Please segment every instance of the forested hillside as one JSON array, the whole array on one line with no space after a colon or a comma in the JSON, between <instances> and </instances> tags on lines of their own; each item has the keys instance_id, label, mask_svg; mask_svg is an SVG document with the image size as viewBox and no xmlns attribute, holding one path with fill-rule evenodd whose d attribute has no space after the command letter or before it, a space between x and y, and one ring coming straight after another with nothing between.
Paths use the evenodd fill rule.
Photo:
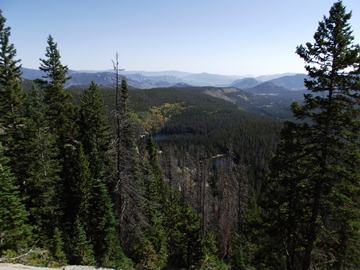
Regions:
<instances>
[{"instance_id":1,"label":"forested hillside","mask_svg":"<svg viewBox=\"0 0 360 270\"><path fill-rule=\"evenodd\" d=\"M103 266L122 269L358 269L360 265L359 247L360 239L360 177L358 165L360 161L360 107L360 46L354 44L348 20L352 17L339 0L319 25L313 42L298 46L296 52L304 61L308 75L305 79L306 92L292 92L271 83L273 93L264 91L261 83L246 91L233 87L175 87L140 90L129 88L126 76L122 76L117 53L113 62L113 88L103 89L93 81L85 88L65 89L69 73L68 67L62 63L58 45L52 36L48 36L44 56L39 59L39 68L45 75L32 81L21 79L21 61L16 59L16 48L10 41L10 28L6 26L6 20L0 12L0 254L0 261L12 261L41 266L60 267L67 264Z\"/></svg>"}]
</instances>

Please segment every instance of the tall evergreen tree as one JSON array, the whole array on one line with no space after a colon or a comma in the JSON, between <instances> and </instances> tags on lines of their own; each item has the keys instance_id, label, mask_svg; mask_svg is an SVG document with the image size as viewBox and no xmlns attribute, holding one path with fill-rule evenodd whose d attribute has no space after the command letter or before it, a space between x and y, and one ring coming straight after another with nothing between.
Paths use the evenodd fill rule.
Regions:
<instances>
[{"instance_id":1,"label":"tall evergreen tree","mask_svg":"<svg viewBox=\"0 0 360 270\"><path fill-rule=\"evenodd\" d=\"M65 143L71 142L71 141L75 135L76 107L71 103L72 97L70 92L64 89L64 83L71 77L67 77L68 67L63 65L60 60L61 58L60 53L57 47L57 43L55 43L51 35L47 38L48 47L46 47L45 59L40 59L40 65L39 69L45 73L42 80L38 80L44 89L44 101L47 106L47 116L49 120L50 126L55 134L59 135L59 144L63 147Z\"/></svg>"},{"instance_id":2,"label":"tall evergreen tree","mask_svg":"<svg viewBox=\"0 0 360 270\"><path fill-rule=\"evenodd\" d=\"M79 113L79 138L81 141L84 149L84 153L88 156L91 174L96 179L104 179L104 175L109 168L111 161L109 154L111 137L109 120L107 117L106 109L97 85L92 81L88 89L84 93L81 98L81 103ZM107 174L106 179L110 178Z\"/></svg>"},{"instance_id":3,"label":"tall evergreen tree","mask_svg":"<svg viewBox=\"0 0 360 270\"><path fill-rule=\"evenodd\" d=\"M20 180L21 176L18 172L17 158L21 156L21 151L19 147L20 142L23 138L22 129L24 125L24 118L21 112L22 105L25 99L25 94L21 86L21 70L20 60L16 60L16 50L13 44L10 43L10 27L5 27L6 20L2 15L1 9L0 11L0 128L1 140L6 148L6 155L10 157L10 161L9 166L11 166L13 172ZM22 186L19 184L20 189L23 190Z\"/></svg>"},{"instance_id":4,"label":"tall evergreen tree","mask_svg":"<svg viewBox=\"0 0 360 270\"><path fill-rule=\"evenodd\" d=\"M64 244L62 235L60 230L57 227L54 229L54 233L49 245L49 251L50 249L52 259L51 260L51 266L54 266L59 267L67 264L66 255L64 251Z\"/></svg>"},{"instance_id":5,"label":"tall evergreen tree","mask_svg":"<svg viewBox=\"0 0 360 270\"><path fill-rule=\"evenodd\" d=\"M102 265L110 267L120 268L122 267L126 268L127 266L131 265L131 261L125 256L121 248L119 235L116 229L117 226L113 210L113 205L105 185L101 180L93 178L93 181L91 189L90 208L89 220L91 221L87 226L87 234L93 246L94 254L95 259L98 265Z\"/></svg>"},{"instance_id":6,"label":"tall evergreen tree","mask_svg":"<svg viewBox=\"0 0 360 270\"><path fill-rule=\"evenodd\" d=\"M168 219L167 225L169 226L168 244L169 256L168 263L173 266L189 268L197 266L202 256L202 249L200 233L200 218L187 202L182 205L180 205L178 200L174 199L169 209L172 213L172 219Z\"/></svg>"},{"instance_id":7,"label":"tall evergreen tree","mask_svg":"<svg viewBox=\"0 0 360 270\"><path fill-rule=\"evenodd\" d=\"M115 205L119 222L120 233L124 249L129 247L128 254L133 253L132 249L134 242L139 242L142 237L143 228L147 225L146 216L144 213L144 199L143 178L142 180L139 164L138 149L135 141L135 137L128 103L129 101L129 93L126 78L122 76L120 85L118 62L118 55L116 55L116 62L114 62L114 67L116 83L115 117L116 121L116 136L115 140L116 162L116 174L115 178L117 199Z\"/></svg>"},{"instance_id":8,"label":"tall evergreen tree","mask_svg":"<svg viewBox=\"0 0 360 270\"><path fill-rule=\"evenodd\" d=\"M26 191L26 205L30 215L29 219L34 227L34 231L38 234L39 238L45 241L52 238L55 228L59 226L61 214L59 195L61 182L58 174L60 170L59 163L57 159L58 151L56 144L57 136L51 133L49 128L49 124L45 116L45 107L43 101L43 97L38 89L34 87L29 91L24 110L27 119L24 129L25 140L22 145L22 157L17 160L21 168L23 177L24 187Z\"/></svg>"},{"instance_id":9,"label":"tall evergreen tree","mask_svg":"<svg viewBox=\"0 0 360 270\"><path fill-rule=\"evenodd\" d=\"M80 142L72 148L67 149L68 157L64 165L69 168L68 173L67 180L64 184L64 188L65 194L63 194L64 201L65 222L70 236L73 229L73 225L76 219L79 219L86 232L88 224L92 221L89 220L90 208L90 201L92 196L91 191L93 179L89 167L89 162L83 150L82 144ZM72 163L74 164L67 164L67 162Z\"/></svg>"},{"instance_id":10,"label":"tall evergreen tree","mask_svg":"<svg viewBox=\"0 0 360 270\"><path fill-rule=\"evenodd\" d=\"M154 143L150 135L147 142L147 154L143 154L144 160L142 160L143 168L142 172L144 181L144 196L146 203L145 213L149 226L144 231L145 238L144 245L142 245L140 254L141 258L141 264L144 269L158 269L164 267L167 261L166 238L167 238L165 226L165 212L168 205L168 189L162 177L162 172L157 160L157 155Z\"/></svg>"},{"instance_id":11,"label":"tall evergreen tree","mask_svg":"<svg viewBox=\"0 0 360 270\"><path fill-rule=\"evenodd\" d=\"M69 256L70 258L69 262L72 264L83 265L94 265L95 263L94 256L93 247L87 237L86 232L81 222L81 218L76 218L74 224L74 230L72 239L71 239Z\"/></svg>"},{"instance_id":12,"label":"tall evergreen tree","mask_svg":"<svg viewBox=\"0 0 360 270\"><path fill-rule=\"evenodd\" d=\"M25 95L21 87L21 67L20 60L15 60L16 54L16 50L13 44L10 43L9 39L11 34L10 32L11 28L5 26L6 19L2 15L1 9L0 11L0 61L0 104L1 126L9 133L12 129L14 133L19 126L19 125L23 124L20 108L25 99ZM12 133L7 136L11 137Z\"/></svg>"},{"instance_id":13,"label":"tall evergreen tree","mask_svg":"<svg viewBox=\"0 0 360 270\"><path fill-rule=\"evenodd\" d=\"M89 183L90 191L88 221L85 221L86 226L84 228L93 247L95 260L97 264L104 265L111 267L119 267L130 264L128 260L123 253L121 248L119 236L116 227L115 217L113 211L113 205L107 187L110 178L106 171L111 163L109 152L111 138L109 121L106 114L105 106L97 85L92 81L90 85L81 98L81 103L79 113L79 137L87 163L88 169L91 176L91 183Z\"/></svg>"},{"instance_id":14,"label":"tall evergreen tree","mask_svg":"<svg viewBox=\"0 0 360 270\"><path fill-rule=\"evenodd\" d=\"M360 159L359 143L360 127L359 93L360 89L360 46L353 43L354 39L349 22L352 13L347 13L341 1L337 1L330 10L329 17L323 17L314 36L314 43L308 43L304 46L297 47L297 53L304 59L310 79L304 81L310 93L305 95L304 105L292 103L293 114L301 123L287 122L282 132L282 139L275 156L271 162L271 172L267 188L267 193L265 206L269 208L267 220L271 234L275 236L272 250L277 245L286 259L287 269L308 269L316 267L339 269L356 269L360 267L359 245L360 241L360 211L358 203L360 192L360 178L358 166Z\"/></svg>"},{"instance_id":15,"label":"tall evergreen tree","mask_svg":"<svg viewBox=\"0 0 360 270\"><path fill-rule=\"evenodd\" d=\"M50 128L50 132L56 136L57 160L59 163L60 169L58 175L60 178L60 182L57 188L59 191L58 195L61 204L60 207L65 211L70 210L62 216L63 220L60 220L60 225L59 229L63 232L65 239L67 229L69 229L69 222L74 223L74 211L78 211L78 207L72 208L69 204L68 196L74 192L69 188L74 186L73 180L78 176L77 166L81 166L73 160L78 160L77 145L76 123L77 117L77 109L72 102L72 96L70 92L64 88L64 83L70 78L67 77L68 67L63 65L60 60L61 58L58 48L50 34L47 41L48 46L46 48L45 59L40 59L40 65L39 69L45 73L42 79L36 80L44 93L44 103L46 107L45 115Z\"/></svg>"},{"instance_id":16,"label":"tall evergreen tree","mask_svg":"<svg viewBox=\"0 0 360 270\"><path fill-rule=\"evenodd\" d=\"M0 253L6 250L12 250L16 252L23 252L25 248L29 247L31 238L31 228L27 223L28 213L21 199L19 190L15 182L15 178L8 165L9 159L4 156L4 149L1 143L0 145L0 178L1 182L0 187Z\"/></svg>"}]
</instances>

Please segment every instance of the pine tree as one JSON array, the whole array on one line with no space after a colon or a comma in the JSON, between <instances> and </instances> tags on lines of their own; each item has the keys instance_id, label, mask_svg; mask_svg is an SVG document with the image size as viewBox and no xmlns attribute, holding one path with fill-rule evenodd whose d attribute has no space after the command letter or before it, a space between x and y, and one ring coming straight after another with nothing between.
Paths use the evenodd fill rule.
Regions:
<instances>
[{"instance_id":1,"label":"pine tree","mask_svg":"<svg viewBox=\"0 0 360 270\"><path fill-rule=\"evenodd\" d=\"M54 233L52 238L50 242L51 262L51 266L59 267L67 264L66 256L64 250L64 243L62 237L61 231L56 227L54 230Z\"/></svg>"},{"instance_id":2,"label":"pine tree","mask_svg":"<svg viewBox=\"0 0 360 270\"><path fill-rule=\"evenodd\" d=\"M31 245L31 227L27 224L28 213L21 199L19 190L15 183L15 178L8 165L9 159L4 156L4 148L0 143L0 178L1 182L0 189L0 253L6 250L12 250L17 252L21 252Z\"/></svg>"},{"instance_id":3,"label":"pine tree","mask_svg":"<svg viewBox=\"0 0 360 270\"><path fill-rule=\"evenodd\" d=\"M72 264L83 265L95 265L94 254L93 250L91 249L93 248L90 242L87 237L86 233L82 224L80 220L80 218L76 218L74 225L74 231L71 243L71 253L69 262Z\"/></svg>"},{"instance_id":4,"label":"pine tree","mask_svg":"<svg viewBox=\"0 0 360 270\"><path fill-rule=\"evenodd\" d=\"M359 268L360 213L358 203L360 192L360 178L358 167L360 160L359 142L360 126L359 92L360 88L360 46L352 44L354 39L349 22L352 13L347 13L341 1L337 1L330 10L329 17L325 17L320 23L312 43L297 47L297 53L304 59L310 79L304 81L310 93L305 95L304 105L292 104L293 114L301 123L287 122L282 132L282 140L272 161L270 178L267 184L267 193L265 206L269 208L267 220L270 233L277 237L271 242L273 250L276 244L286 259L287 269L307 269L314 267L341 269L354 269Z\"/></svg>"},{"instance_id":5,"label":"pine tree","mask_svg":"<svg viewBox=\"0 0 360 270\"><path fill-rule=\"evenodd\" d=\"M63 233L66 240L67 238L67 232L69 228L69 223L75 222L76 213L73 212L78 210L78 205L74 208L69 206L70 202L68 199L72 191L69 187L74 187L73 183L79 172L77 163L73 159L79 158L76 151L77 145L77 135L76 131L77 109L72 102L72 94L64 88L64 83L70 78L66 76L69 67L62 65L61 58L58 48L50 34L47 41L48 46L46 48L45 59L40 59L40 65L39 69L45 73L42 79L36 81L44 92L45 116L50 128L50 132L56 136L56 151L57 155L56 159L60 168L58 174L60 178L60 182L58 186L58 197L61 203L60 208L64 210L64 214L61 218L59 227Z\"/></svg>"},{"instance_id":6,"label":"pine tree","mask_svg":"<svg viewBox=\"0 0 360 270\"><path fill-rule=\"evenodd\" d=\"M145 212L149 225L149 227L145 229L144 234L146 239L144 245L142 245L141 260L142 266L146 269L158 269L165 266L167 259L166 241L165 216L165 210L168 204L167 191L168 190L162 176L161 169L157 161L157 157L154 143L150 135L147 142L147 151L146 160L143 160L143 173L142 171L144 182L144 197L147 202Z\"/></svg>"},{"instance_id":7,"label":"pine tree","mask_svg":"<svg viewBox=\"0 0 360 270\"><path fill-rule=\"evenodd\" d=\"M67 77L68 67L63 65L60 60L61 57L58 49L57 48L57 43L54 42L53 37L49 35L47 40L48 46L46 49L46 55L47 59L40 59L40 65L39 69L47 74L43 76L46 83L51 85L58 86L62 88L66 81L70 79L70 77ZM67 97L66 92L59 92L59 98L61 93L64 97ZM49 92L51 91L46 91ZM47 93L50 94L52 93Z\"/></svg>"},{"instance_id":8,"label":"pine tree","mask_svg":"<svg viewBox=\"0 0 360 270\"><path fill-rule=\"evenodd\" d=\"M19 167L17 163L17 158L21 156L21 150L18 148L20 143L23 138L22 129L24 125L24 118L21 112L22 105L25 99L25 94L21 86L21 70L20 60L15 60L16 54L16 50L13 44L10 43L9 39L11 34L10 31L10 27L5 26L6 19L2 15L1 9L0 11L0 128L1 140L3 143L7 152L5 154L10 157L10 161L9 165L16 177L21 178L21 176L18 171ZM19 187L23 192L23 189L19 181Z\"/></svg>"},{"instance_id":9,"label":"pine tree","mask_svg":"<svg viewBox=\"0 0 360 270\"><path fill-rule=\"evenodd\" d=\"M200 233L200 218L191 207L189 203L180 204L179 196L178 192L171 188L169 196L169 203L166 212L167 244L168 256L168 265L187 268L197 266L203 255L202 253L202 249Z\"/></svg>"},{"instance_id":10,"label":"pine tree","mask_svg":"<svg viewBox=\"0 0 360 270\"><path fill-rule=\"evenodd\" d=\"M178 229L180 230L181 234L181 238L177 240L181 243L181 253L183 257L183 261L182 262L187 269L197 264L199 260L201 255L201 251L202 247L201 248L200 227L200 219L199 217L188 203L185 203L181 208L181 221L178 225Z\"/></svg>"},{"instance_id":11,"label":"pine tree","mask_svg":"<svg viewBox=\"0 0 360 270\"><path fill-rule=\"evenodd\" d=\"M111 138L109 121L103 100L96 84L92 81L88 89L84 93L81 98L81 103L79 113L79 138L82 143L84 150L84 152L88 157L90 165L90 169L92 176L96 179L110 178L109 175L104 175L109 168L111 163L111 158L109 154Z\"/></svg>"},{"instance_id":12,"label":"pine tree","mask_svg":"<svg viewBox=\"0 0 360 270\"><path fill-rule=\"evenodd\" d=\"M120 85L119 79L118 56L114 65L116 84L115 116L116 124L116 133L115 144L116 162L115 177L117 198L115 204L117 211L117 215L119 222L120 235L122 240L122 246L129 249L126 254L133 254L134 250L131 250L135 243L141 242L142 234L143 229L147 222L144 212L145 203L143 194L144 192L139 163L139 154L137 146L135 142L135 137L128 103L129 101L129 96L126 78L122 76Z\"/></svg>"},{"instance_id":13,"label":"pine tree","mask_svg":"<svg viewBox=\"0 0 360 270\"><path fill-rule=\"evenodd\" d=\"M90 209L90 201L92 196L91 192L93 180L89 167L89 163L87 158L84 153L83 148L81 143L78 143L75 147L67 149L67 155L65 166L69 168L68 173L67 180L64 185L64 191L63 198L65 207L64 208L64 222L69 233L73 230L72 226L77 218L81 222L84 229L86 231L91 220L89 219ZM72 164L67 164L68 162Z\"/></svg>"},{"instance_id":14,"label":"pine tree","mask_svg":"<svg viewBox=\"0 0 360 270\"><path fill-rule=\"evenodd\" d=\"M75 149L69 150L69 156L68 160L75 164L71 167L73 171L70 171L67 184L64 189L67 192L64 198L66 201L64 212L65 216L64 220L66 224L67 245L72 245L75 250L67 250L68 256L75 263L83 262L89 264L93 258L97 264L115 267L131 264L123 253L121 248L119 236L116 230L116 224L113 212L113 206L105 185L101 179L97 179L92 176L88 159L83 150L82 143L78 143ZM74 238L81 241L78 247ZM72 257L74 251L75 257Z\"/></svg>"},{"instance_id":15,"label":"pine tree","mask_svg":"<svg viewBox=\"0 0 360 270\"><path fill-rule=\"evenodd\" d=\"M15 60L16 52L14 45L10 43L9 39L11 34L10 31L10 27L5 26L6 19L2 15L1 9L0 12L0 44L1 48L0 53L0 89L1 93L0 100L0 105L1 125L6 131L9 129L14 131L23 123L20 108L25 99L25 95L21 87L21 70L20 60ZM11 137L10 133L7 137Z\"/></svg>"},{"instance_id":16,"label":"pine tree","mask_svg":"<svg viewBox=\"0 0 360 270\"><path fill-rule=\"evenodd\" d=\"M19 167L21 168L26 192L26 205L30 215L29 220L34 227L34 232L36 232L41 239L45 241L51 239L55 228L59 225L61 214L59 198L60 186L60 180L58 175L60 170L59 163L57 159L58 150L56 147L57 136L50 132L48 122L45 116L45 107L43 103L43 98L38 89L33 86L28 95L25 106L26 123L24 129L25 139L21 145L22 153L22 157L18 159Z\"/></svg>"},{"instance_id":17,"label":"pine tree","mask_svg":"<svg viewBox=\"0 0 360 270\"><path fill-rule=\"evenodd\" d=\"M131 263L128 258L124 255L120 243L120 239L116 227L116 222L113 210L113 205L104 183L98 179L93 179L91 191L90 208L91 209L89 217L90 222L87 229L87 234L93 246L94 256L98 264L101 265L111 267L125 267L131 265Z\"/></svg>"},{"instance_id":18,"label":"pine tree","mask_svg":"<svg viewBox=\"0 0 360 270\"><path fill-rule=\"evenodd\" d=\"M42 80L37 80L44 89L44 101L47 106L47 117L49 120L50 126L53 132L59 136L59 146L63 148L65 143L71 143L75 136L76 110L75 106L71 103L72 97L70 92L64 89L64 83L71 77L67 77L68 67L61 64L60 58L61 58L58 48L51 35L50 34L47 40L48 46L45 53L46 59L40 59L40 65L39 69L45 73Z\"/></svg>"},{"instance_id":19,"label":"pine tree","mask_svg":"<svg viewBox=\"0 0 360 270\"><path fill-rule=\"evenodd\" d=\"M223 266L218 256L218 252L217 245L216 237L214 233L210 233L203 237L202 240L202 244L201 257L198 264L199 265L199 269L226 269L227 267Z\"/></svg>"},{"instance_id":20,"label":"pine tree","mask_svg":"<svg viewBox=\"0 0 360 270\"><path fill-rule=\"evenodd\" d=\"M91 174L90 192L88 221L85 229L93 247L95 258L98 264L113 267L118 267L128 264L128 260L123 253L120 245L119 236L116 230L116 226L115 217L113 213L113 205L106 187L107 182L106 178L111 178L106 173L106 169L111 163L110 158L108 153L110 145L109 122L106 116L106 110L97 85L93 82L91 82L89 89L85 91L81 99L81 104L79 112L79 137L84 150L84 154L88 162L89 173Z\"/></svg>"}]
</instances>

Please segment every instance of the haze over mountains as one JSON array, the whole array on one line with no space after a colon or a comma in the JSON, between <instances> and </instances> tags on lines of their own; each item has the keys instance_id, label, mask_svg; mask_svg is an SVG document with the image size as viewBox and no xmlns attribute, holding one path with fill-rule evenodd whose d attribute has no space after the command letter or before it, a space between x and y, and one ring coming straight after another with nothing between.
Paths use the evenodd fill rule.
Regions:
<instances>
[{"instance_id":1,"label":"haze over mountains","mask_svg":"<svg viewBox=\"0 0 360 270\"><path fill-rule=\"evenodd\" d=\"M248 89L251 93L263 94L278 93L293 90L301 90L305 89L304 84L304 80L307 76L304 74L279 74L256 77L244 76L232 76L204 73L197 74L175 71L150 72L138 71L124 71L120 73L125 75L129 86L133 88L143 89L163 87L168 87L205 86L228 87L233 87L241 89ZM83 88L90 84L92 80L99 85L100 88L109 88L114 87L114 73L111 71L76 71L70 70L68 75L72 77L65 85L66 88ZM22 68L22 77L26 79L32 80L43 77L44 73L41 70Z\"/></svg>"}]
</instances>

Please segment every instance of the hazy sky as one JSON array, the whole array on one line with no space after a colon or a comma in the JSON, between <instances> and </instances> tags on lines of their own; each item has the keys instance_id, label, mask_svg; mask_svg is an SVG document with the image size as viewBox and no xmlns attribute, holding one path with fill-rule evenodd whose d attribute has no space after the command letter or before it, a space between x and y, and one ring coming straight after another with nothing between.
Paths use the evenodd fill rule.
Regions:
<instances>
[{"instance_id":1,"label":"hazy sky","mask_svg":"<svg viewBox=\"0 0 360 270\"><path fill-rule=\"evenodd\" d=\"M39 58L44 58L47 38L50 33L58 44L63 64L74 70L103 70L112 68L112 61L118 51L121 67L129 71L134 70L155 71L174 70L198 73L204 72L228 75L260 75L290 72L304 73L304 63L295 52L297 46L313 40L313 35L324 15L328 16L333 0L126 0L7 0L0 0L0 6L7 21L6 25L11 27L11 34L10 42L14 44L23 67L32 68L39 68ZM351 23L356 42L360 44L360 0L343 0L344 5L353 12Z\"/></svg>"}]
</instances>

